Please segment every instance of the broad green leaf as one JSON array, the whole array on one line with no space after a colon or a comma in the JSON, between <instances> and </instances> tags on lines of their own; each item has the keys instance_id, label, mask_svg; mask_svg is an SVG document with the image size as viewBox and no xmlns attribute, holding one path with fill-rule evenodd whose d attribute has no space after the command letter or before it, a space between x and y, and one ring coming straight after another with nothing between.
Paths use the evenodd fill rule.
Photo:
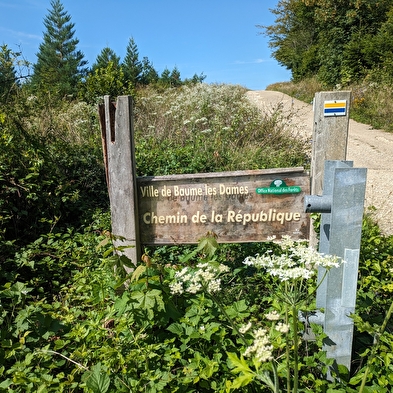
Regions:
<instances>
[{"instance_id":1,"label":"broad green leaf","mask_svg":"<svg viewBox=\"0 0 393 393\"><path fill-rule=\"evenodd\" d=\"M234 370L231 370L235 373L241 373L239 372L248 373L252 373L252 372L243 356L239 359L239 357L234 353L227 352L229 362L229 366Z\"/></svg>"},{"instance_id":2,"label":"broad green leaf","mask_svg":"<svg viewBox=\"0 0 393 393\"><path fill-rule=\"evenodd\" d=\"M92 367L92 370L86 381L86 384L88 388L92 389L94 393L105 393L108 391L110 383L110 379L108 375L104 372L101 369L101 365L99 362L98 364Z\"/></svg>"},{"instance_id":3,"label":"broad green leaf","mask_svg":"<svg viewBox=\"0 0 393 393\"><path fill-rule=\"evenodd\" d=\"M131 277L131 282L139 280L139 277L146 272L147 267L144 265L139 265L134 271Z\"/></svg>"},{"instance_id":4,"label":"broad green leaf","mask_svg":"<svg viewBox=\"0 0 393 393\"><path fill-rule=\"evenodd\" d=\"M183 329L181 324L179 323L173 323L166 329L173 333L180 336L183 334Z\"/></svg>"},{"instance_id":5,"label":"broad green leaf","mask_svg":"<svg viewBox=\"0 0 393 393\"><path fill-rule=\"evenodd\" d=\"M237 389L247 385L252 382L253 378L253 374L249 373L246 373L239 376L233 381L232 386L233 389Z\"/></svg>"}]
</instances>

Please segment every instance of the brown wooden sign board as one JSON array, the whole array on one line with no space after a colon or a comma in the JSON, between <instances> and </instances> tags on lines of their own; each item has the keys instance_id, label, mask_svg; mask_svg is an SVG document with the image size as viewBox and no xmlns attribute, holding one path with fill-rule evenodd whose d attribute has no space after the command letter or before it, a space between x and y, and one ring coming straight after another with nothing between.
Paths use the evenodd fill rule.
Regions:
<instances>
[{"instance_id":1,"label":"brown wooden sign board","mask_svg":"<svg viewBox=\"0 0 393 393\"><path fill-rule=\"evenodd\" d=\"M309 175L301 168L258 170L149 177L137 177L137 192L140 240L142 244L151 245L178 244L195 243L209 231L216 233L218 242L225 243L254 242L266 241L268 237L274 235L279 238L284 235L290 235L294 240L309 239L309 218L303 207L304 196L310 194L310 184ZM269 188L278 179L277 185L283 184L287 187Z\"/></svg>"}]
</instances>

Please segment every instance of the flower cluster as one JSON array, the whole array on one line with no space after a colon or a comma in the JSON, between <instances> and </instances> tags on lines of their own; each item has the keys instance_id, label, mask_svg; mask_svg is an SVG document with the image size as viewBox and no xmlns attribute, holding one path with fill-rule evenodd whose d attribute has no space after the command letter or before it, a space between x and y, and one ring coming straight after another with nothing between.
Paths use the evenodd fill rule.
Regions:
<instances>
[{"instance_id":1,"label":"flower cluster","mask_svg":"<svg viewBox=\"0 0 393 393\"><path fill-rule=\"evenodd\" d=\"M209 293L219 292L221 288L221 280L218 276L229 271L229 268L225 265L221 264L203 263L198 263L195 269L189 267L185 267L180 271L175 274L175 280L170 285L171 294L181 294L185 292L193 294L205 290Z\"/></svg>"},{"instance_id":2,"label":"flower cluster","mask_svg":"<svg viewBox=\"0 0 393 393\"><path fill-rule=\"evenodd\" d=\"M289 236L284 236L279 243L283 251L282 255L275 255L270 252L263 255L257 255L254 257L247 257L244 261L244 265L253 266L257 268L264 268L270 274L277 277L282 281L301 279L308 279L312 277L316 274L316 268L320 266L328 270L333 267L339 267L339 257L322 254L312 248L307 246L303 243L297 243L291 240Z\"/></svg>"},{"instance_id":3,"label":"flower cluster","mask_svg":"<svg viewBox=\"0 0 393 393\"><path fill-rule=\"evenodd\" d=\"M272 353L273 351L273 347L270 342L268 337L267 330L262 328L260 328L253 331L254 340L251 346L248 347L242 356L249 357L253 357L260 362L265 362L273 359Z\"/></svg>"},{"instance_id":4,"label":"flower cluster","mask_svg":"<svg viewBox=\"0 0 393 393\"><path fill-rule=\"evenodd\" d=\"M260 328L252 330L251 334L254 338L252 345L248 346L243 354L246 357L253 357L260 362L265 362L270 360L273 358L274 342L276 335L274 334L270 335L274 330L283 334L287 334L290 328L289 325L282 322L277 322L282 316L275 310L263 315L266 319L272 322L272 326L270 330L266 328ZM249 322L248 323L240 327L239 331L241 334L245 334L250 331L253 323ZM271 338L274 341L270 341Z\"/></svg>"}]
</instances>

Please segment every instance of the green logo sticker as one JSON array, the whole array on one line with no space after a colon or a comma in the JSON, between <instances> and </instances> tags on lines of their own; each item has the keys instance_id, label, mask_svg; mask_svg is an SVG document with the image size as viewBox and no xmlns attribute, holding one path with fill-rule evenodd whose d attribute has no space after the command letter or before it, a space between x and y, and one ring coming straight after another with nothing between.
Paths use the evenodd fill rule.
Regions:
<instances>
[{"instance_id":1,"label":"green logo sticker","mask_svg":"<svg viewBox=\"0 0 393 393\"><path fill-rule=\"evenodd\" d=\"M286 181L284 181L280 179L276 179L271 183L269 187L261 187L256 189L256 193L259 194L291 194L300 193L302 189L298 186L287 186L285 182Z\"/></svg>"}]
</instances>

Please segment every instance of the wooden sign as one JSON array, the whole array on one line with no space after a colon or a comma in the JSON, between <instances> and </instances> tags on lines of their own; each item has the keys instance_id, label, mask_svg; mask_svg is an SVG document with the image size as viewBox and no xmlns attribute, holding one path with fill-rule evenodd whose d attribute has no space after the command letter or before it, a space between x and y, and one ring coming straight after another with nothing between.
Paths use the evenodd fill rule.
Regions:
<instances>
[{"instance_id":1,"label":"wooden sign","mask_svg":"<svg viewBox=\"0 0 393 393\"><path fill-rule=\"evenodd\" d=\"M295 240L308 238L309 230L309 219L303 208L304 195L310 194L309 175L301 168L259 170L150 177L137 177L137 191L139 223L139 232L142 244L150 245L195 243L209 231L216 233L219 242L251 242L266 241L268 237L274 235L278 237L289 235Z\"/></svg>"}]
</instances>

